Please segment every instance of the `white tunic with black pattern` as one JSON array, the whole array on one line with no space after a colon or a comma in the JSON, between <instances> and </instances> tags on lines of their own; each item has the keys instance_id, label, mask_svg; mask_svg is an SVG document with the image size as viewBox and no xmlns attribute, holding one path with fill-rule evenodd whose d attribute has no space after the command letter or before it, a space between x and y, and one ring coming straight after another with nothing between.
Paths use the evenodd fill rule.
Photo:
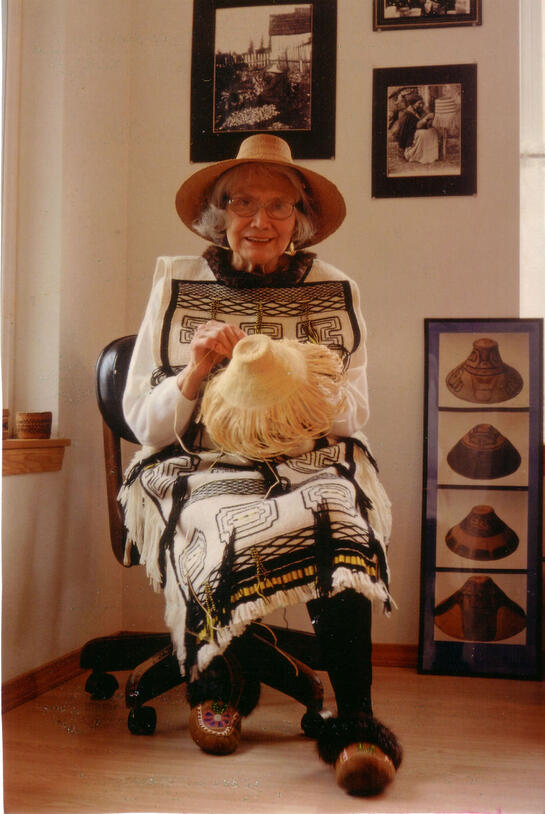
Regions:
<instances>
[{"instance_id":1,"label":"white tunic with black pattern","mask_svg":"<svg viewBox=\"0 0 545 814\"><path fill-rule=\"evenodd\" d=\"M166 616L183 674L193 677L252 622L277 608L352 588L389 609L387 550L390 528L390 505L377 476L376 466L361 430L367 418L365 330L356 285L340 271L314 258L298 284L272 287L233 288L216 278L204 257L159 258L153 288L131 362L124 399L125 417L144 447L129 467L120 495L127 529L127 557L134 545L154 584L165 591ZM261 332L273 337L318 341L339 351L345 365L348 395L345 408L333 424L331 435L293 457L262 463L212 450L205 430L194 422L198 404L181 396L175 376L189 361L189 346L196 326L212 318L236 324L247 333Z\"/></svg>"}]
</instances>

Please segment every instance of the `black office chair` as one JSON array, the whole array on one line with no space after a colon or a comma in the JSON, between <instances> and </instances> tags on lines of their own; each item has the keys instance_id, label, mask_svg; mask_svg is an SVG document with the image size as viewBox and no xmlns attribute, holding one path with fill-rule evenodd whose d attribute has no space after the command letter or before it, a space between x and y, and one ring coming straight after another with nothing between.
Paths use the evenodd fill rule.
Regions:
<instances>
[{"instance_id":1,"label":"black office chair","mask_svg":"<svg viewBox=\"0 0 545 814\"><path fill-rule=\"evenodd\" d=\"M87 680L85 689L94 699L105 700L112 696L120 685L110 672L131 670L125 688L126 705L129 710L128 727L133 734L153 734L156 726L156 714L153 707L145 706L146 702L183 682L169 633L121 633L94 639L83 647L80 660L81 668L93 670ZM313 671L323 669L314 634L272 626L262 627L255 624L256 635L251 637L252 645L247 652L248 666L260 681L285 693L307 707L300 723L304 733L314 738L322 720L323 686ZM111 545L118 563L128 567L139 564L134 547L129 564L124 561L125 531L117 496L122 480L121 440L139 443L125 421L122 409L122 397L136 336L130 335L111 342L100 354L96 368L96 389L99 408L102 415L108 509ZM286 657L284 652L295 669L287 669ZM275 638L273 647L270 637Z\"/></svg>"}]
</instances>

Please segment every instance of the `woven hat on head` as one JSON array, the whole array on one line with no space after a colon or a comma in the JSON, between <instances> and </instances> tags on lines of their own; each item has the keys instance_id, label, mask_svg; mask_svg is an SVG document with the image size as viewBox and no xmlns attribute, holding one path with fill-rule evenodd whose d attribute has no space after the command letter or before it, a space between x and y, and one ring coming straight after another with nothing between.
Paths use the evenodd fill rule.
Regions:
<instances>
[{"instance_id":1,"label":"woven hat on head","mask_svg":"<svg viewBox=\"0 0 545 814\"><path fill-rule=\"evenodd\" d=\"M207 203L209 195L215 183L223 173L236 166L249 163L259 163L293 168L302 176L305 187L314 207L315 233L300 248L319 243L334 232L341 225L347 211L344 200L336 185L323 176L294 162L287 142L280 137L268 134L256 134L245 139L241 144L236 158L225 160L203 168L191 175L180 187L176 196L176 207L179 217L190 230L202 237L194 227L194 223L201 215Z\"/></svg>"},{"instance_id":2,"label":"woven hat on head","mask_svg":"<svg viewBox=\"0 0 545 814\"><path fill-rule=\"evenodd\" d=\"M273 341L266 334L249 335L236 344L231 361L208 382L203 395L200 416L213 442L223 451L242 455L251 459L261 460L299 453L303 445L327 434L338 411L342 408L345 399L342 365L339 355L325 346L285 339Z\"/></svg>"}]
</instances>

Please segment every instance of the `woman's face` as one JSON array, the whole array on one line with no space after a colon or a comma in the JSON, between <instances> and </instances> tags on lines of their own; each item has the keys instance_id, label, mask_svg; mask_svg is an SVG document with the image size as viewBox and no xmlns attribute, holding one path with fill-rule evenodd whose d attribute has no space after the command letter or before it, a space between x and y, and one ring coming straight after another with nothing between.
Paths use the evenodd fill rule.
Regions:
<instances>
[{"instance_id":1,"label":"woman's face","mask_svg":"<svg viewBox=\"0 0 545 814\"><path fill-rule=\"evenodd\" d=\"M261 178L257 176L250 179L241 178L235 181L229 193L231 199L241 196L255 199L261 206L253 216L245 217L239 216L227 208L227 224L226 235L228 243L235 256L235 265L239 265L248 270L252 270L256 265L266 273L274 272L280 258L290 243L295 225L295 213L284 220L270 218L263 207L272 200L279 199L295 204L298 196L289 180L281 176L273 176L269 178Z\"/></svg>"}]
</instances>

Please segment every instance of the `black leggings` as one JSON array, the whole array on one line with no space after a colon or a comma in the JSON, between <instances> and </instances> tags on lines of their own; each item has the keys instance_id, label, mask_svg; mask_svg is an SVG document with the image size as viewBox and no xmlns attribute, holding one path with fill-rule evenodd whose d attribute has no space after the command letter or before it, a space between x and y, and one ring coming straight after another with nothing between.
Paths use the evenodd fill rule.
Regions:
<instances>
[{"instance_id":1,"label":"black leggings","mask_svg":"<svg viewBox=\"0 0 545 814\"><path fill-rule=\"evenodd\" d=\"M347 717L361 714L372 715L371 692L372 675L371 658L371 602L353 590L346 590L334 597L315 599L306 604L319 645L321 664L328 672L335 695L339 716ZM237 705L243 715L249 714L258 701L260 680L264 680L282 691L292 695L308 703L308 677L302 676L299 684L286 669L285 656L279 656L274 644L255 640L253 627L251 626L244 634L233 641L222 657L216 657L198 679L188 684L187 693L191 706L210 698L226 700ZM269 672L272 681L262 678L264 657L272 660Z\"/></svg>"},{"instance_id":2,"label":"black leggings","mask_svg":"<svg viewBox=\"0 0 545 814\"><path fill-rule=\"evenodd\" d=\"M372 650L371 635L371 601L352 590L347 590L333 597L312 600L306 604L319 645L323 664L329 675L335 694L339 716L350 716L360 713L372 715L371 693L372 675L371 654Z\"/></svg>"}]
</instances>

